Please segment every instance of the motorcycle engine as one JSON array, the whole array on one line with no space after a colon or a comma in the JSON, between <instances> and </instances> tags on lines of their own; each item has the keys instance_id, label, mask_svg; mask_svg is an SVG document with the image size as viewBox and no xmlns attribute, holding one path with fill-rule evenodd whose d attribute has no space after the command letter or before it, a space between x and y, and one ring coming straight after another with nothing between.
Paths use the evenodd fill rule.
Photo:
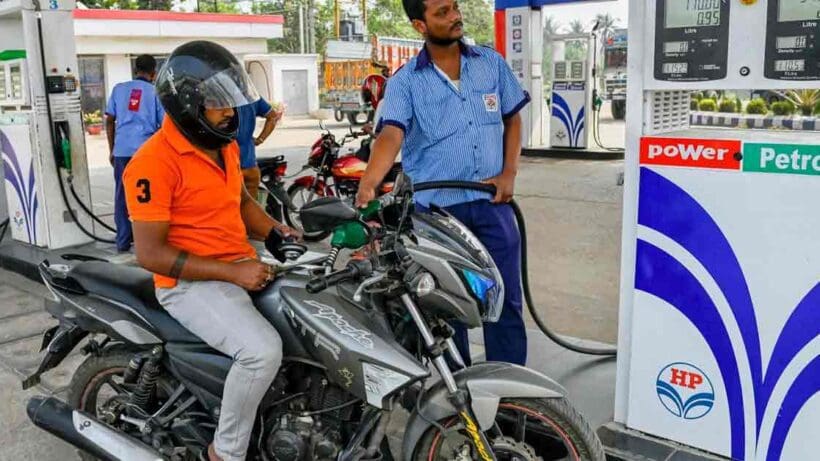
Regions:
<instances>
[{"instance_id":1,"label":"motorcycle engine","mask_svg":"<svg viewBox=\"0 0 820 461\"><path fill-rule=\"evenodd\" d=\"M313 460L322 461L335 459L341 447L334 440L334 434L326 431L322 424L312 417L297 417L289 415L284 415L277 429L271 432L267 440L267 452L272 459L279 461L302 461Z\"/></svg>"},{"instance_id":2,"label":"motorcycle engine","mask_svg":"<svg viewBox=\"0 0 820 461\"><path fill-rule=\"evenodd\" d=\"M345 426L350 426L350 422L354 419L355 406L338 407L353 398L339 387L329 383L319 372L305 377L300 383L299 388L307 390L304 397L292 401L287 411L278 412L273 418L276 424L264 440L266 453L269 459L280 461L331 461L336 459L344 444ZM301 416L309 411L313 416Z\"/></svg>"}]
</instances>

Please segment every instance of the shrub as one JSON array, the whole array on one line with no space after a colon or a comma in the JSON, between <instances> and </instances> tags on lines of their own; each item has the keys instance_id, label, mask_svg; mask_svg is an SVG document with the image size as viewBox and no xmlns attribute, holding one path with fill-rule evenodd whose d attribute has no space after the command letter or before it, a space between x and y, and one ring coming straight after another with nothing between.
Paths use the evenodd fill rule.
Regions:
<instances>
[{"instance_id":1,"label":"shrub","mask_svg":"<svg viewBox=\"0 0 820 461\"><path fill-rule=\"evenodd\" d=\"M715 112L717 109L717 104L715 100L710 98L705 98L700 100L697 108L701 111L710 112Z\"/></svg>"},{"instance_id":2,"label":"shrub","mask_svg":"<svg viewBox=\"0 0 820 461\"><path fill-rule=\"evenodd\" d=\"M692 99L690 102L690 110L698 110L699 106L699 101L696 99Z\"/></svg>"},{"instance_id":3,"label":"shrub","mask_svg":"<svg viewBox=\"0 0 820 461\"><path fill-rule=\"evenodd\" d=\"M795 109L793 110L799 110L801 114L806 116L810 115L818 102L820 102L820 89L806 89L802 90L791 90L782 94L785 100L789 101Z\"/></svg>"},{"instance_id":4,"label":"shrub","mask_svg":"<svg viewBox=\"0 0 820 461\"><path fill-rule=\"evenodd\" d=\"M704 93L700 91L692 93L692 98L697 101L699 101L704 98Z\"/></svg>"},{"instance_id":5,"label":"shrub","mask_svg":"<svg viewBox=\"0 0 820 461\"><path fill-rule=\"evenodd\" d=\"M814 108L813 113L815 115L820 116L820 101L818 101Z\"/></svg>"},{"instance_id":6,"label":"shrub","mask_svg":"<svg viewBox=\"0 0 820 461\"><path fill-rule=\"evenodd\" d=\"M736 112L741 113L743 112L743 101L738 97L736 97L735 100L736 108Z\"/></svg>"},{"instance_id":7,"label":"shrub","mask_svg":"<svg viewBox=\"0 0 820 461\"><path fill-rule=\"evenodd\" d=\"M718 111L722 113L733 113L737 112L737 104L735 100L731 99L724 99L719 102Z\"/></svg>"},{"instance_id":8,"label":"shrub","mask_svg":"<svg viewBox=\"0 0 820 461\"><path fill-rule=\"evenodd\" d=\"M749 114L766 115L768 112L768 108L765 100L761 98L755 98L748 103L746 107L746 113Z\"/></svg>"},{"instance_id":9,"label":"shrub","mask_svg":"<svg viewBox=\"0 0 820 461\"><path fill-rule=\"evenodd\" d=\"M795 107L793 103L787 100L772 103L771 109L774 115L783 116L793 115L795 111Z\"/></svg>"}]
</instances>

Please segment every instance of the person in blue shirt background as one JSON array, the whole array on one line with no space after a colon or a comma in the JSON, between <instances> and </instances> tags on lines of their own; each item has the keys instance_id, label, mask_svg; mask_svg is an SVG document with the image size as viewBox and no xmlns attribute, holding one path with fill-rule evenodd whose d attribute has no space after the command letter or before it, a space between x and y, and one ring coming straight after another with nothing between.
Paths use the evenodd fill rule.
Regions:
<instances>
[{"instance_id":1,"label":"person in blue shirt background","mask_svg":"<svg viewBox=\"0 0 820 461\"><path fill-rule=\"evenodd\" d=\"M132 230L127 208L122 180L124 170L133 155L161 126L164 115L164 110L156 94L153 82L156 75L156 61L151 55L139 55L135 61L136 75L133 80L117 84L112 91L106 110L106 129L110 153L109 160L114 169L115 185L115 220L117 232L116 239L117 250L122 252L129 251L133 242Z\"/></svg>"},{"instance_id":2,"label":"person in blue shirt background","mask_svg":"<svg viewBox=\"0 0 820 461\"><path fill-rule=\"evenodd\" d=\"M255 147L263 143L272 133L283 114L283 110L275 110L265 99L261 98L254 103L238 107L239 126L237 134L237 139L240 149L240 163L246 187L251 197L258 200L258 192L261 176L257 163ZM257 118L265 118L265 124L258 137L254 137Z\"/></svg>"},{"instance_id":3,"label":"person in blue shirt background","mask_svg":"<svg viewBox=\"0 0 820 461\"><path fill-rule=\"evenodd\" d=\"M486 247L501 272L505 288L504 307L498 323L484 325L486 359L525 365L527 356L527 338L522 312L520 236L512 208L508 203L512 198L520 159L522 122L519 112L530 100L502 56L493 50L463 43L463 24L458 2L451 0L403 0L403 6L413 26L425 39L424 49L391 78L387 87L380 123L383 127L372 148L372 155L357 196L357 206L364 206L375 197L375 190L391 167L401 149L403 169L414 182L457 180L493 184L497 190L495 197L482 192L461 190L423 191L414 196L418 209L424 210L434 204L445 209L470 229ZM470 363L467 333L463 326L455 325L456 333L454 339L466 363Z\"/></svg>"}]
</instances>

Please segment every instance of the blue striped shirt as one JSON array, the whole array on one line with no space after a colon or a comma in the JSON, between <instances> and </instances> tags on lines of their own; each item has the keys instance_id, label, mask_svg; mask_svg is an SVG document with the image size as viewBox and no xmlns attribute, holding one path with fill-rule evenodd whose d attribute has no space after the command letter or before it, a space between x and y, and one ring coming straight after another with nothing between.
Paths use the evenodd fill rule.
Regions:
<instances>
[{"instance_id":1,"label":"blue striped shirt","mask_svg":"<svg viewBox=\"0 0 820 461\"><path fill-rule=\"evenodd\" d=\"M518 113L531 100L521 87L505 60L495 50L461 44L462 54L460 84L457 89L447 76L434 65L426 49L410 61L388 81L381 123L403 129L405 136L402 148L402 166L414 183L447 180L480 181L499 175L503 171L504 155L504 120ZM428 207L432 203L444 207L492 197L482 192L455 190L422 191L414 196L418 204Z\"/></svg>"}]
</instances>

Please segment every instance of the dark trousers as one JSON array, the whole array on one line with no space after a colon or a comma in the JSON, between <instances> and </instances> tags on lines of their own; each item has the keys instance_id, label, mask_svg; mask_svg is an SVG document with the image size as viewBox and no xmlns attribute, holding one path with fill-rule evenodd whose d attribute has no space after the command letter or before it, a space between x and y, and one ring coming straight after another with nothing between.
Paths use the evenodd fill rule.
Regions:
<instances>
[{"instance_id":1,"label":"dark trousers","mask_svg":"<svg viewBox=\"0 0 820 461\"><path fill-rule=\"evenodd\" d=\"M132 227L127 208L125 194L122 179L123 173L127 165L131 159L130 157L114 157L115 200L114 215L117 232L116 235L116 244L118 251L128 251L133 243Z\"/></svg>"},{"instance_id":2,"label":"dark trousers","mask_svg":"<svg viewBox=\"0 0 820 461\"><path fill-rule=\"evenodd\" d=\"M501 361L522 365L526 365L527 353L527 339L522 309L520 235L512 208L507 204L497 205L484 200L450 206L445 209L470 229L487 249L497 266L503 279L505 290L503 311L498 323L484 323L484 337L487 361ZM455 342L466 363L470 366L469 342L466 328L460 325L452 325L456 328Z\"/></svg>"}]
</instances>

